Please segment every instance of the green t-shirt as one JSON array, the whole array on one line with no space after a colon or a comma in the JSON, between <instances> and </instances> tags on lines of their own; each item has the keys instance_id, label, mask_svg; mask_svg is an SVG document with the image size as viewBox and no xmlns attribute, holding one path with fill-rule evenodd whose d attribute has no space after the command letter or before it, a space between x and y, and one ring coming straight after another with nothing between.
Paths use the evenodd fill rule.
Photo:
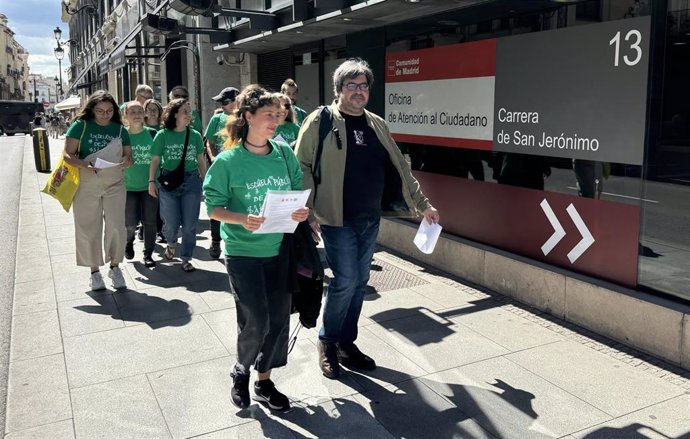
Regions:
<instances>
[{"instance_id":1,"label":"green t-shirt","mask_svg":"<svg viewBox=\"0 0 690 439\"><path fill-rule=\"evenodd\" d=\"M91 120L87 121L80 119L71 124L66 133L66 137L78 139L81 139L79 149L79 158L83 159L89 155L101 150L113 139L121 136L123 146L132 145L127 131L122 125L111 122L109 125L105 126L98 125L95 121Z\"/></svg>"},{"instance_id":2,"label":"green t-shirt","mask_svg":"<svg viewBox=\"0 0 690 439\"><path fill-rule=\"evenodd\" d=\"M135 134L130 134L133 165L124 170L125 185L127 191L147 191L153 143L153 139L152 132L155 137L156 131L145 127L142 132Z\"/></svg>"},{"instance_id":3,"label":"green t-shirt","mask_svg":"<svg viewBox=\"0 0 690 439\"><path fill-rule=\"evenodd\" d=\"M199 133L203 133L203 129L201 117L197 110L193 110L192 113L192 118L191 122L189 126L195 130Z\"/></svg>"},{"instance_id":4,"label":"green t-shirt","mask_svg":"<svg viewBox=\"0 0 690 439\"><path fill-rule=\"evenodd\" d=\"M161 129L156 135L153 144L152 155L161 156L161 168L168 170L174 170L177 166L182 157L184 146L186 131L179 132L167 129ZM204 150L203 142L200 133L193 129L190 129L189 142L185 159L185 171L190 172L198 168L197 155L203 154Z\"/></svg>"},{"instance_id":5,"label":"green t-shirt","mask_svg":"<svg viewBox=\"0 0 690 439\"><path fill-rule=\"evenodd\" d=\"M213 115L210 120L207 127L204 135L207 140L216 146L213 151L215 156L223 149L223 145L226 139L226 136L219 136L217 133L225 128L225 125L227 120L227 116L224 112L220 112Z\"/></svg>"},{"instance_id":6,"label":"green t-shirt","mask_svg":"<svg viewBox=\"0 0 690 439\"><path fill-rule=\"evenodd\" d=\"M283 146L278 149L278 143L271 142L273 149L268 155L257 155L248 151L241 145L225 150L218 155L207 172L203 186L207 210L209 214L217 207L222 207L232 212L259 215L267 190L302 190L302 173L296 157L290 148ZM255 234L245 229L242 225L222 223L221 235L225 242L225 254L231 256L272 257L278 255L283 233ZM285 161L284 154L290 167L289 173Z\"/></svg>"},{"instance_id":7,"label":"green t-shirt","mask_svg":"<svg viewBox=\"0 0 690 439\"><path fill-rule=\"evenodd\" d=\"M293 148L298 136L300 128L297 124L290 122L285 122L277 127L273 139L278 140L282 139L287 145Z\"/></svg>"},{"instance_id":8,"label":"green t-shirt","mask_svg":"<svg viewBox=\"0 0 690 439\"><path fill-rule=\"evenodd\" d=\"M297 124L301 126L304 120L308 115L306 111L301 108L297 106L294 106L295 111L297 115Z\"/></svg>"}]
</instances>

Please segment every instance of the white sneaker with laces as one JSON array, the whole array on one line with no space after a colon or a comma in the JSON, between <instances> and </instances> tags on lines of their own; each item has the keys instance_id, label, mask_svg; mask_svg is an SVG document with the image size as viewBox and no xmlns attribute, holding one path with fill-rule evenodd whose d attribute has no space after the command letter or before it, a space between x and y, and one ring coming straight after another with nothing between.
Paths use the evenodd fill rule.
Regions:
<instances>
[{"instance_id":1,"label":"white sneaker with laces","mask_svg":"<svg viewBox=\"0 0 690 439\"><path fill-rule=\"evenodd\" d=\"M97 291L106 289L106 287L103 279L100 272L99 273L98 271L91 274L89 284L92 291Z\"/></svg>"},{"instance_id":2,"label":"white sneaker with laces","mask_svg":"<svg viewBox=\"0 0 690 439\"><path fill-rule=\"evenodd\" d=\"M122 272L119 267L110 268L108 275L111 279L113 288L117 290L127 288L125 280Z\"/></svg>"}]
</instances>

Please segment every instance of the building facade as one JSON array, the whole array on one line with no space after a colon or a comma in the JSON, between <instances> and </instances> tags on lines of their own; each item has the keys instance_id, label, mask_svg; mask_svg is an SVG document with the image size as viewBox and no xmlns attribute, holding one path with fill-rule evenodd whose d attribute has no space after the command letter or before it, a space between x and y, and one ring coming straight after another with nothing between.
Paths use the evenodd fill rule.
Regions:
<instances>
[{"instance_id":1,"label":"building facade","mask_svg":"<svg viewBox=\"0 0 690 439\"><path fill-rule=\"evenodd\" d=\"M0 99L5 100L32 100L27 88L29 74L28 61L28 52L14 39L14 32L10 29L7 17L0 13Z\"/></svg>"},{"instance_id":2,"label":"building facade","mask_svg":"<svg viewBox=\"0 0 690 439\"><path fill-rule=\"evenodd\" d=\"M547 0L515 1L461 0L451 1L263 0L173 0L120 2L101 0L93 11L69 16L71 38L81 39L73 58L72 88L88 91L105 86L127 100L137 82L151 82L160 97L175 84L186 84L206 115L213 109L209 97L226 85L241 87L255 81L275 89L290 76L300 85L299 105L309 111L333 99L331 73L346 57L366 58L376 74L368 108L386 118L396 141L408 156L417 179L442 214L447 240L432 258L416 253L411 244L414 227L402 221L386 221L381 236L382 243L557 315L690 367L690 99L690 0ZM82 3L73 0L70 7L77 11Z\"/></svg>"}]
</instances>

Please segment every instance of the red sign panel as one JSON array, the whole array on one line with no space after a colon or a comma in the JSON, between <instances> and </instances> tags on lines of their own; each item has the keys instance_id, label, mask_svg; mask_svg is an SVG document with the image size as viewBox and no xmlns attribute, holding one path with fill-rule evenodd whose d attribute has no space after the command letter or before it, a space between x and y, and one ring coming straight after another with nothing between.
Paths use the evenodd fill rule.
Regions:
<instances>
[{"instance_id":1,"label":"red sign panel","mask_svg":"<svg viewBox=\"0 0 690 439\"><path fill-rule=\"evenodd\" d=\"M414 172L415 176L420 182L425 193L439 210L445 231L567 269L607 280L633 288L637 285L639 220L640 210L637 206L528 189L421 172Z\"/></svg>"}]
</instances>

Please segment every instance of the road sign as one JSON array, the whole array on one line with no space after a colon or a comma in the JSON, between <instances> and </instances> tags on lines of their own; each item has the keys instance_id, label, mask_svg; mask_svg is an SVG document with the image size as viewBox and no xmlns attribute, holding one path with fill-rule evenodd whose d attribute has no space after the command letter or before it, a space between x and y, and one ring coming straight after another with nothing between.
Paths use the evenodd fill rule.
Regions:
<instances>
[{"instance_id":1,"label":"road sign","mask_svg":"<svg viewBox=\"0 0 690 439\"><path fill-rule=\"evenodd\" d=\"M44 108L47 109L49 108L50 104L49 102L45 101L43 103Z\"/></svg>"}]
</instances>

